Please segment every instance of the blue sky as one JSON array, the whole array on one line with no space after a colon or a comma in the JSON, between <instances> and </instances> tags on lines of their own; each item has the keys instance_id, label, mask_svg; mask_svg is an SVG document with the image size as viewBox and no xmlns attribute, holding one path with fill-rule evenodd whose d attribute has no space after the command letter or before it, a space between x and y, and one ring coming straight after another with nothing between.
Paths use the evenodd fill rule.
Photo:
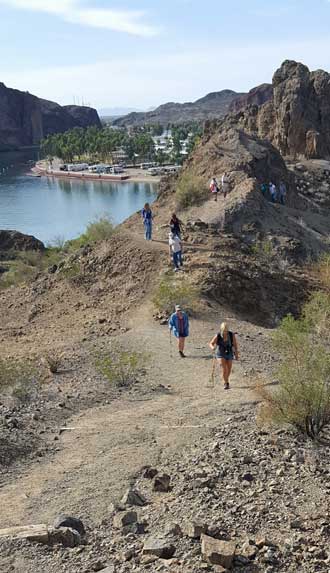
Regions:
<instances>
[{"instance_id":1,"label":"blue sky","mask_svg":"<svg viewBox=\"0 0 330 573\"><path fill-rule=\"evenodd\" d=\"M270 81L273 73L285 58L302 61L313 69L320 68L330 70L330 1L323 0L210 0L0 0L0 80L6 84L64 104L73 102L74 95L98 108L119 106L145 108L169 101L191 101L209 92L229 88L244 92L262 82Z\"/></svg>"}]
</instances>

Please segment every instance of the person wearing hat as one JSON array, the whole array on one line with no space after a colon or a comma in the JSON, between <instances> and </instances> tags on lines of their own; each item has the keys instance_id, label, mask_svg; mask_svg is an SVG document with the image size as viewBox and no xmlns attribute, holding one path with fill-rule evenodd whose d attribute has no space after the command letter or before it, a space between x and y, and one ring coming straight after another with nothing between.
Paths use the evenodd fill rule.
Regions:
<instances>
[{"instance_id":1,"label":"person wearing hat","mask_svg":"<svg viewBox=\"0 0 330 573\"><path fill-rule=\"evenodd\" d=\"M175 312L171 316L169 320L169 324L170 332L172 332L178 341L178 348L181 358L185 358L184 349L185 344L185 340L189 335L189 321L188 317L186 313L182 311L180 305L175 305Z\"/></svg>"}]
</instances>

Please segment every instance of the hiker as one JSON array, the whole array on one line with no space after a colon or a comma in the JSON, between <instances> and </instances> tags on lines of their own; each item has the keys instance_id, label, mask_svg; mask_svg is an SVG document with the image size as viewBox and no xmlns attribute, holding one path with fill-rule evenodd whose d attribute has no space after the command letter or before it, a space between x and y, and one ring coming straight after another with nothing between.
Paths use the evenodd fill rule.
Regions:
<instances>
[{"instance_id":1,"label":"hiker","mask_svg":"<svg viewBox=\"0 0 330 573\"><path fill-rule=\"evenodd\" d=\"M222 176L222 192L224 196L225 199L229 190L229 181L227 173L225 172Z\"/></svg>"},{"instance_id":2,"label":"hiker","mask_svg":"<svg viewBox=\"0 0 330 573\"><path fill-rule=\"evenodd\" d=\"M269 185L269 188L271 197L271 201L272 203L276 203L277 195L277 190L276 185L271 182Z\"/></svg>"},{"instance_id":3,"label":"hiker","mask_svg":"<svg viewBox=\"0 0 330 573\"><path fill-rule=\"evenodd\" d=\"M186 313L182 311L180 305L175 305L175 312L171 316L169 320L169 326L170 330L178 340L178 348L181 359L186 357L184 353L185 340L189 335L189 321L188 317Z\"/></svg>"},{"instance_id":4,"label":"hiker","mask_svg":"<svg viewBox=\"0 0 330 573\"><path fill-rule=\"evenodd\" d=\"M170 259L173 260L174 268L175 272L180 271L179 266L181 267L183 266L182 255L182 244L180 238L176 235L170 231L169 236L169 249Z\"/></svg>"},{"instance_id":5,"label":"hiker","mask_svg":"<svg viewBox=\"0 0 330 573\"><path fill-rule=\"evenodd\" d=\"M183 225L182 221L178 219L178 218L175 213L173 213L170 222L170 228L171 232L175 235L181 240L182 227Z\"/></svg>"},{"instance_id":6,"label":"hiker","mask_svg":"<svg viewBox=\"0 0 330 573\"><path fill-rule=\"evenodd\" d=\"M146 203L142 211L142 218L145 230L145 239L148 240L152 240L152 228L153 214L150 207L149 203Z\"/></svg>"},{"instance_id":7,"label":"hiker","mask_svg":"<svg viewBox=\"0 0 330 573\"><path fill-rule=\"evenodd\" d=\"M217 197L219 190L219 186L216 177L213 177L210 183L210 190L211 192L214 196L214 200L217 201Z\"/></svg>"},{"instance_id":8,"label":"hiker","mask_svg":"<svg viewBox=\"0 0 330 573\"><path fill-rule=\"evenodd\" d=\"M261 191L263 196L266 197L268 189L268 187L266 183L263 183L261 186Z\"/></svg>"},{"instance_id":9,"label":"hiker","mask_svg":"<svg viewBox=\"0 0 330 573\"><path fill-rule=\"evenodd\" d=\"M279 190L279 194L280 204L285 205L285 200L286 194L287 192L285 183L282 180L280 183Z\"/></svg>"},{"instance_id":10,"label":"hiker","mask_svg":"<svg viewBox=\"0 0 330 573\"><path fill-rule=\"evenodd\" d=\"M229 379L232 368L232 362L234 358L239 359L239 355L237 342L235 334L228 329L227 323L223 322L220 328L220 332L210 341L209 345L212 350L216 350L216 358L220 367L222 366L224 386L225 390L229 389Z\"/></svg>"}]
</instances>

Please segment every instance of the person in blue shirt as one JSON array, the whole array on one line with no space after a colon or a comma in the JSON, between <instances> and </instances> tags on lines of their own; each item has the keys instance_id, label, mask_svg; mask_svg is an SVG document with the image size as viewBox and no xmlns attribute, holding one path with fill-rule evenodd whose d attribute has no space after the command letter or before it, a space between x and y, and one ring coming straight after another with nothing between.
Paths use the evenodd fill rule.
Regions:
<instances>
[{"instance_id":1,"label":"person in blue shirt","mask_svg":"<svg viewBox=\"0 0 330 573\"><path fill-rule=\"evenodd\" d=\"M142 210L142 218L144 226L145 232L145 239L148 240L152 240L152 232L153 214L150 207L149 203L145 203L144 208Z\"/></svg>"},{"instance_id":2,"label":"person in blue shirt","mask_svg":"<svg viewBox=\"0 0 330 573\"><path fill-rule=\"evenodd\" d=\"M182 311L180 305L175 305L175 312L171 316L169 320L169 326L170 330L178 340L178 348L181 359L186 357L184 353L185 340L189 335L189 321L188 317L186 313Z\"/></svg>"}]
</instances>

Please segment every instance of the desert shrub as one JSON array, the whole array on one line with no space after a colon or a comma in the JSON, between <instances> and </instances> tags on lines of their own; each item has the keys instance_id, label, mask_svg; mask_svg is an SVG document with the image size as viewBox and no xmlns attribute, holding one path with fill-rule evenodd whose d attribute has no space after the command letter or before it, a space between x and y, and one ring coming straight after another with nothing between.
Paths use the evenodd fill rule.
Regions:
<instances>
[{"instance_id":1,"label":"desert shrub","mask_svg":"<svg viewBox=\"0 0 330 573\"><path fill-rule=\"evenodd\" d=\"M146 353L133 352L118 350L112 350L107 354L98 357L96 363L97 370L112 384L116 385L118 387L128 387L135 383L145 371L145 366L150 359Z\"/></svg>"},{"instance_id":2,"label":"desert shrub","mask_svg":"<svg viewBox=\"0 0 330 573\"><path fill-rule=\"evenodd\" d=\"M317 263L313 264L312 272L317 279L320 283L322 288L326 291L330 292L330 254L324 254Z\"/></svg>"},{"instance_id":3,"label":"desert shrub","mask_svg":"<svg viewBox=\"0 0 330 573\"><path fill-rule=\"evenodd\" d=\"M255 243L251 248L251 252L257 257L263 259L267 259L273 256L274 252L272 243L268 240L263 240Z\"/></svg>"},{"instance_id":4,"label":"desert shrub","mask_svg":"<svg viewBox=\"0 0 330 573\"><path fill-rule=\"evenodd\" d=\"M54 351L49 351L45 356L45 362L49 369L52 374L54 374L58 373L61 366L62 361L62 357L61 356L58 352Z\"/></svg>"},{"instance_id":5,"label":"desert shrub","mask_svg":"<svg viewBox=\"0 0 330 573\"><path fill-rule=\"evenodd\" d=\"M208 192L207 187L204 180L196 176L192 176L187 173L181 176L178 182L175 195L177 206L184 209L194 205L199 205L203 203L208 197Z\"/></svg>"},{"instance_id":6,"label":"desert shrub","mask_svg":"<svg viewBox=\"0 0 330 573\"><path fill-rule=\"evenodd\" d=\"M113 235L114 229L113 225L110 219L106 217L101 217L88 225L85 234L87 238L88 242L94 243L102 241L109 239Z\"/></svg>"},{"instance_id":7,"label":"desert shrub","mask_svg":"<svg viewBox=\"0 0 330 573\"><path fill-rule=\"evenodd\" d=\"M30 401L35 397L37 381L37 373L35 365L32 363L27 361L10 359L0 359L0 391L2 394L6 394L12 397L17 401L23 403Z\"/></svg>"},{"instance_id":8,"label":"desert shrub","mask_svg":"<svg viewBox=\"0 0 330 573\"><path fill-rule=\"evenodd\" d=\"M200 297L200 290L195 286L190 283L187 279L183 280L172 273L168 273L160 281L154 293L153 302L157 308L159 310L169 315L169 314L173 312L175 305L180 304L185 311L192 313L197 309Z\"/></svg>"},{"instance_id":9,"label":"desert shrub","mask_svg":"<svg viewBox=\"0 0 330 573\"><path fill-rule=\"evenodd\" d=\"M70 282L75 282L81 275L81 268L79 263L73 263L68 265L64 265L60 270L60 274L66 279Z\"/></svg>"},{"instance_id":10,"label":"desert shrub","mask_svg":"<svg viewBox=\"0 0 330 573\"><path fill-rule=\"evenodd\" d=\"M96 243L107 240L111 238L114 232L114 228L113 224L109 218L105 216L103 216L90 223L87 227L85 233L75 239L68 241L65 245L65 250L71 252L90 244Z\"/></svg>"},{"instance_id":11,"label":"desert shrub","mask_svg":"<svg viewBox=\"0 0 330 573\"><path fill-rule=\"evenodd\" d=\"M51 266L58 263L63 258L63 254L58 248L50 248L43 252L37 251L26 251L14 252L10 261L6 263L8 271L3 274L0 279L0 288L7 288L13 286L17 286L24 283L28 283L36 279L39 273L44 271Z\"/></svg>"},{"instance_id":12,"label":"desert shrub","mask_svg":"<svg viewBox=\"0 0 330 573\"><path fill-rule=\"evenodd\" d=\"M64 236L62 235L57 235L49 242L48 246L47 244L48 249L55 249L59 251L63 251L66 243L66 240Z\"/></svg>"},{"instance_id":13,"label":"desert shrub","mask_svg":"<svg viewBox=\"0 0 330 573\"><path fill-rule=\"evenodd\" d=\"M293 426L300 432L314 440L330 423L330 351L327 337L323 337L323 333L329 324L328 318L330 314L330 298L317 292L305 307L302 318L296 320L291 316L285 318L274 336L274 345L280 356L281 362L277 374L279 386L273 391L263 385L258 388L258 392L263 401L263 418L278 424L288 424ZM327 318L323 323L324 311Z\"/></svg>"},{"instance_id":14,"label":"desert shrub","mask_svg":"<svg viewBox=\"0 0 330 573\"><path fill-rule=\"evenodd\" d=\"M31 266L20 260L15 260L8 266L8 271L4 273L1 277L0 282L0 288L4 289L13 286L17 286L21 284L29 282L35 279L38 273L39 273L39 269Z\"/></svg>"}]
</instances>

